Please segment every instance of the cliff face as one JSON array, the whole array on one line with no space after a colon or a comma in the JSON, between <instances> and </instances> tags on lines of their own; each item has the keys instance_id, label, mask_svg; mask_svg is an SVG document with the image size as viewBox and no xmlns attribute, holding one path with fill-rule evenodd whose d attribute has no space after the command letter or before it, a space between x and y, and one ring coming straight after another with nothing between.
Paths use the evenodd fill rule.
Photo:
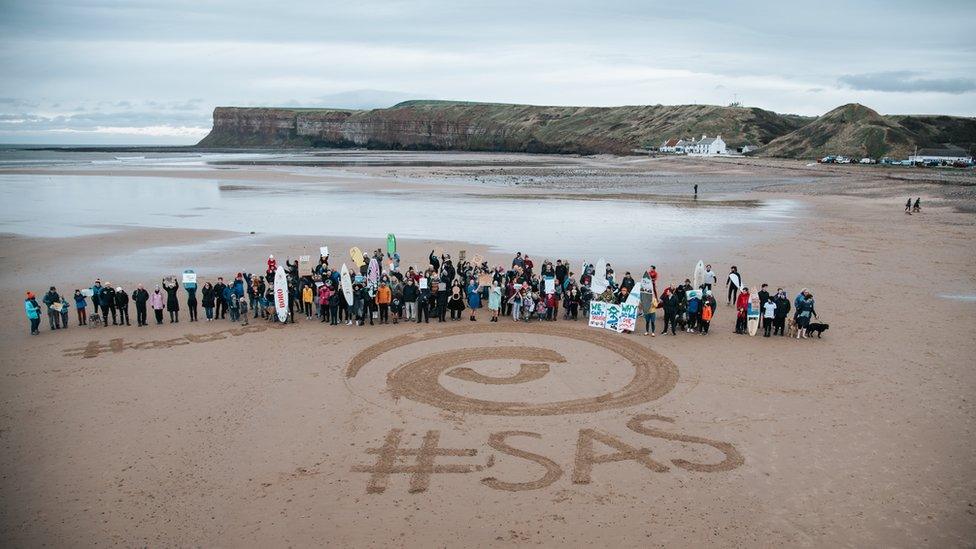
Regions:
<instances>
[{"instance_id":1,"label":"cliff face","mask_svg":"<svg viewBox=\"0 0 976 549\"><path fill-rule=\"evenodd\" d=\"M212 132L199 143L199 147L360 147L390 149L499 151L595 154L600 153L626 154L635 148L660 145L666 138L721 134L728 144L762 144L802 126L809 119L781 115L759 109L690 105L686 106L644 106L601 108L583 107L552 107L428 101L411 101L386 109L351 111L324 109L290 109L217 107Z\"/></svg>"},{"instance_id":2,"label":"cliff face","mask_svg":"<svg viewBox=\"0 0 976 549\"><path fill-rule=\"evenodd\" d=\"M434 101L408 101L387 109L362 110L217 107L212 131L197 146L211 148L261 147L359 147L379 149L491 151L596 154L626 154L636 148L659 146L665 139L721 135L730 148L746 144L764 146L759 154L798 158L811 158L828 154L879 156L905 154L916 146L928 146L949 142L971 149L976 143L976 119L944 116L883 116L861 105L845 105L818 118L784 115L756 108L724 107L703 105L596 107L558 107Z\"/></svg>"}]
</instances>

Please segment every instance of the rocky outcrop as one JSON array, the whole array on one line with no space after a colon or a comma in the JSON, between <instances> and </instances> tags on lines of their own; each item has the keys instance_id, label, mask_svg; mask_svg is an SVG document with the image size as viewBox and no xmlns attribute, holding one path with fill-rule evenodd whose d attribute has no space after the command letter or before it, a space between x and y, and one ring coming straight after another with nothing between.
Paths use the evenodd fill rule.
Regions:
<instances>
[{"instance_id":1,"label":"rocky outcrop","mask_svg":"<svg viewBox=\"0 0 976 549\"><path fill-rule=\"evenodd\" d=\"M249 108L217 107L212 132L199 143L199 147L360 147L386 149L496 151L595 154L600 153L626 154L636 148L655 147L671 136L722 135L728 144L763 144L806 123L806 118L781 115L760 109L691 105L686 106L580 107L554 107L430 101L410 101L385 109L366 110Z\"/></svg>"},{"instance_id":2,"label":"rocky outcrop","mask_svg":"<svg viewBox=\"0 0 976 549\"><path fill-rule=\"evenodd\" d=\"M818 118L780 114L756 108L710 106L706 105L594 107L557 107L438 101L408 101L386 109L360 110L217 107L214 112L213 129L197 146L207 148L269 147L358 147L379 149L492 151L594 154L628 154L636 148L657 147L668 138L721 135L730 148L746 144L762 146L760 155L809 158L831 154L874 156L907 154L912 148L950 142L971 149L976 141L976 119L944 116L883 116L859 104L844 105Z\"/></svg>"}]
</instances>

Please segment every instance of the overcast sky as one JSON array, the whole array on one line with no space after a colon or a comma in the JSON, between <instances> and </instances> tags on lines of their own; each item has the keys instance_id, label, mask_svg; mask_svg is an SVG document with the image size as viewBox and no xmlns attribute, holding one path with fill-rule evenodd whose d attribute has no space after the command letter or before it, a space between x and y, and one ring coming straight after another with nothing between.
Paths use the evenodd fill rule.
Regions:
<instances>
[{"instance_id":1,"label":"overcast sky","mask_svg":"<svg viewBox=\"0 0 976 549\"><path fill-rule=\"evenodd\" d=\"M0 143L195 143L208 131L214 106L289 106L384 107L405 99L426 98L556 105L727 104L734 100L779 112L818 115L844 103L859 102L884 113L939 113L976 116L976 0L795 2L783 0L631 2L433 1L311 1L305 2L82 0L0 0Z\"/></svg>"}]
</instances>

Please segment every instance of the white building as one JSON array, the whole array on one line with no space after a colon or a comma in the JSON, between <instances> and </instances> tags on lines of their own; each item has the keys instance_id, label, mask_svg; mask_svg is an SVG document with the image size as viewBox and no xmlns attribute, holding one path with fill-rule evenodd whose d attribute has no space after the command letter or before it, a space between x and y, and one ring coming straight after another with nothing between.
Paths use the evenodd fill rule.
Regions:
<instances>
[{"instance_id":1,"label":"white building","mask_svg":"<svg viewBox=\"0 0 976 549\"><path fill-rule=\"evenodd\" d=\"M709 138L704 134L700 140L692 142L689 146L685 147L685 151L689 154L704 155L710 156L727 154L726 144L719 135L714 138Z\"/></svg>"},{"instance_id":2,"label":"white building","mask_svg":"<svg viewBox=\"0 0 976 549\"><path fill-rule=\"evenodd\" d=\"M972 163L973 159L971 155L968 154L966 150L955 146L949 145L943 148L921 149L914 155L909 156L909 161L913 163L923 163L933 161L950 164L957 161Z\"/></svg>"},{"instance_id":3,"label":"white building","mask_svg":"<svg viewBox=\"0 0 976 549\"><path fill-rule=\"evenodd\" d=\"M664 142L659 148L659 152L672 153L676 152L676 145L678 144L679 140L675 138L671 138Z\"/></svg>"}]
</instances>

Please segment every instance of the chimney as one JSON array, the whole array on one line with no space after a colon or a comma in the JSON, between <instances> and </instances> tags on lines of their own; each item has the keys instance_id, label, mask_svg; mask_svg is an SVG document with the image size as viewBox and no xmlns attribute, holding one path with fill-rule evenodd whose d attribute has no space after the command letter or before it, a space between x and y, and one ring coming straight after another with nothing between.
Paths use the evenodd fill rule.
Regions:
<instances>
[{"instance_id":1,"label":"chimney","mask_svg":"<svg viewBox=\"0 0 976 549\"><path fill-rule=\"evenodd\" d=\"M703 140L707 138L707 135L705 134L703 134L702 137Z\"/></svg>"}]
</instances>

